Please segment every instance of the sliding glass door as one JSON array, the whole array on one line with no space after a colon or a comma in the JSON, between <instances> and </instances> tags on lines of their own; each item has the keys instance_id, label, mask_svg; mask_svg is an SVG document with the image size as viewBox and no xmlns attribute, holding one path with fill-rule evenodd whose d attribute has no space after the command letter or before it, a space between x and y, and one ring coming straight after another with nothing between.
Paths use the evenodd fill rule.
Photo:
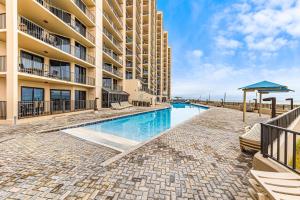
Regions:
<instances>
[{"instance_id":1,"label":"sliding glass door","mask_svg":"<svg viewBox=\"0 0 300 200\"><path fill-rule=\"evenodd\" d=\"M54 112L61 112L70 111L71 109L71 91L67 90L59 90L51 89L50 92L51 106L51 110Z\"/></svg>"},{"instance_id":2,"label":"sliding glass door","mask_svg":"<svg viewBox=\"0 0 300 200\"><path fill-rule=\"evenodd\" d=\"M86 107L86 91L82 91L76 90L75 93L75 109L85 109Z\"/></svg>"}]
</instances>

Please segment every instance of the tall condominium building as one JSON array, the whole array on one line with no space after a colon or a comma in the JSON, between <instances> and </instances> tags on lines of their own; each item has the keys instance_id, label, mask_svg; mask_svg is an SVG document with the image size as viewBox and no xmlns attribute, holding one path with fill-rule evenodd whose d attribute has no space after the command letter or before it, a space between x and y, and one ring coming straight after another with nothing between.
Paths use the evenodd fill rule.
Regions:
<instances>
[{"instance_id":1,"label":"tall condominium building","mask_svg":"<svg viewBox=\"0 0 300 200\"><path fill-rule=\"evenodd\" d=\"M152 0L0 0L0 123L12 124L21 121L36 119L43 116L97 109L104 107L110 107L110 103L122 101L151 101L153 105L158 101L164 101L170 98L171 81L170 68L171 51L168 47L168 39L163 31L162 14L156 12L156 1ZM159 16L161 14L161 22L157 25ZM162 28L159 36L158 32L158 26ZM162 38L160 44L158 37ZM160 45L160 50L155 46ZM159 66L157 60L161 61Z\"/></svg>"}]
</instances>

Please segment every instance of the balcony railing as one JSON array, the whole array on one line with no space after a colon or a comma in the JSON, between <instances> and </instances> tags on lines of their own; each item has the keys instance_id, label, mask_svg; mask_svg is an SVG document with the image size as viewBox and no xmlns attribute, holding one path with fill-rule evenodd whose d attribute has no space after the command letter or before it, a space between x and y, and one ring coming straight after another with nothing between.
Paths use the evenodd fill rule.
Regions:
<instances>
[{"instance_id":1,"label":"balcony railing","mask_svg":"<svg viewBox=\"0 0 300 200\"><path fill-rule=\"evenodd\" d=\"M2 13L1 15L0 13L0 29L5 29L6 27L6 13Z\"/></svg>"},{"instance_id":2,"label":"balcony railing","mask_svg":"<svg viewBox=\"0 0 300 200\"><path fill-rule=\"evenodd\" d=\"M89 110L96 109L96 105L95 100L63 100L56 100L52 101L20 101L18 104L18 115L19 119L26 118L41 116L57 114L64 113L79 111L84 110Z\"/></svg>"},{"instance_id":3,"label":"balcony railing","mask_svg":"<svg viewBox=\"0 0 300 200\"><path fill-rule=\"evenodd\" d=\"M67 18L65 16L66 12L65 11L52 5L51 5L49 0L37 0L41 5L52 13L56 16L73 29L80 34L86 38L94 44L95 42L95 36L90 33L89 31L80 29L77 25L76 27L76 22L74 19L70 18L65 19Z\"/></svg>"},{"instance_id":4,"label":"balcony railing","mask_svg":"<svg viewBox=\"0 0 300 200\"><path fill-rule=\"evenodd\" d=\"M126 67L131 68L133 67L133 63L131 61L127 61L126 63Z\"/></svg>"},{"instance_id":5,"label":"balcony railing","mask_svg":"<svg viewBox=\"0 0 300 200\"><path fill-rule=\"evenodd\" d=\"M113 74L119 77L122 77L123 76L122 72L119 71L115 69L110 65L106 64L103 64L103 68L104 70Z\"/></svg>"},{"instance_id":6,"label":"balcony railing","mask_svg":"<svg viewBox=\"0 0 300 200\"><path fill-rule=\"evenodd\" d=\"M107 1L108 4L115 16L115 17L120 25L122 25L122 23L120 19L120 17L117 12L116 12L112 2L111 0L104 0Z\"/></svg>"},{"instance_id":7,"label":"balcony railing","mask_svg":"<svg viewBox=\"0 0 300 200\"><path fill-rule=\"evenodd\" d=\"M62 72L64 71L59 72L55 70L49 70L49 66L45 64L41 63L39 63L39 65L41 68L42 69L24 67L24 63L20 62L19 67L19 72L42 77L65 81L73 83L77 83L91 86L95 86L95 78L94 78L79 74L76 74L72 72Z\"/></svg>"},{"instance_id":8,"label":"balcony railing","mask_svg":"<svg viewBox=\"0 0 300 200\"><path fill-rule=\"evenodd\" d=\"M103 51L113 59L117 62L122 65L123 62L122 61L114 52L114 51L110 49L105 46L103 46Z\"/></svg>"},{"instance_id":9,"label":"balcony railing","mask_svg":"<svg viewBox=\"0 0 300 200\"><path fill-rule=\"evenodd\" d=\"M119 36L120 37L122 38L122 34L115 24L109 16L105 11L103 11L103 15L105 18L109 23L112 27L117 33Z\"/></svg>"},{"instance_id":10,"label":"balcony railing","mask_svg":"<svg viewBox=\"0 0 300 200\"><path fill-rule=\"evenodd\" d=\"M104 82L102 88L103 86L103 88L111 91L115 91L119 92L123 91L123 87L118 85L113 85L105 83Z\"/></svg>"},{"instance_id":11,"label":"balcony railing","mask_svg":"<svg viewBox=\"0 0 300 200\"><path fill-rule=\"evenodd\" d=\"M69 54L87 62L93 65L95 65L95 60L94 56L83 54L78 47L74 46L70 44L66 44L66 42L52 33L43 28L36 24L23 17L19 17L19 30L31 36L48 44Z\"/></svg>"},{"instance_id":12,"label":"balcony railing","mask_svg":"<svg viewBox=\"0 0 300 200\"><path fill-rule=\"evenodd\" d=\"M133 55L133 52L131 50L127 49L126 50L126 55Z\"/></svg>"},{"instance_id":13,"label":"balcony railing","mask_svg":"<svg viewBox=\"0 0 300 200\"><path fill-rule=\"evenodd\" d=\"M293 171L300 174L300 166L296 163L300 155L299 149L297 147L300 137L300 133L287 128L300 116L300 107L296 108L296 109L292 110L285 114L277 117L270 121L266 123L261 123L261 152L264 157L272 159Z\"/></svg>"},{"instance_id":14,"label":"balcony railing","mask_svg":"<svg viewBox=\"0 0 300 200\"><path fill-rule=\"evenodd\" d=\"M122 47L119 42L120 41L117 41L111 33L105 28L103 28L103 32L105 36L106 34L107 39L108 37L110 41L121 51L122 51Z\"/></svg>"},{"instance_id":15,"label":"balcony railing","mask_svg":"<svg viewBox=\"0 0 300 200\"><path fill-rule=\"evenodd\" d=\"M0 72L6 72L6 56L0 56Z\"/></svg>"},{"instance_id":16,"label":"balcony railing","mask_svg":"<svg viewBox=\"0 0 300 200\"><path fill-rule=\"evenodd\" d=\"M95 16L85 5L81 0L72 0L80 9L80 10L84 12L89 19L94 23L95 23Z\"/></svg>"},{"instance_id":17,"label":"balcony railing","mask_svg":"<svg viewBox=\"0 0 300 200\"><path fill-rule=\"evenodd\" d=\"M6 108L7 110L6 102L7 101L0 101L0 120L5 120L7 116L7 111Z\"/></svg>"}]
</instances>

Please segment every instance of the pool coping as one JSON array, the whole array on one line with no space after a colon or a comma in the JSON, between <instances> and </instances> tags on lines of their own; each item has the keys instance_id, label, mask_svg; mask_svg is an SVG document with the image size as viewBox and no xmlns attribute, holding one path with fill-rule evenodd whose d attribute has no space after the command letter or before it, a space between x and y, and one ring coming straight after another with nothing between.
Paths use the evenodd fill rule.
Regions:
<instances>
[{"instance_id":1,"label":"pool coping","mask_svg":"<svg viewBox=\"0 0 300 200\"><path fill-rule=\"evenodd\" d=\"M212 107L209 107L197 104L192 104L194 105L204 107L208 109L203 112L198 114L199 115L194 116L191 118L187 120L182 122L171 128L166 130L159 134L133 147L128 150L127 150L116 155L111 158L108 159L100 164L101 165L99 166L106 167L111 164L122 158L127 155L142 147L147 144L164 135L168 133L172 130L190 121L195 120L193 119L202 115L207 111L211 110Z\"/></svg>"}]
</instances>

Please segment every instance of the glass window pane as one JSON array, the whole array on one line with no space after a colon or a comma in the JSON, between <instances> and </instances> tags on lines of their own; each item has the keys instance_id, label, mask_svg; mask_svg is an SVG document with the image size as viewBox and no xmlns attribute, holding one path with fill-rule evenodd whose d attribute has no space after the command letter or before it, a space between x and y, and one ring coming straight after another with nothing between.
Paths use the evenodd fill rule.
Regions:
<instances>
[{"instance_id":1,"label":"glass window pane","mask_svg":"<svg viewBox=\"0 0 300 200\"><path fill-rule=\"evenodd\" d=\"M34 91L33 97L34 101L44 101L44 90L43 89L35 88Z\"/></svg>"},{"instance_id":2,"label":"glass window pane","mask_svg":"<svg viewBox=\"0 0 300 200\"><path fill-rule=\"evenodd\" d=\"M22 87L21 96L21 100L24 101L33 101L33 88Z\"/></svg>"}]
</instances>

